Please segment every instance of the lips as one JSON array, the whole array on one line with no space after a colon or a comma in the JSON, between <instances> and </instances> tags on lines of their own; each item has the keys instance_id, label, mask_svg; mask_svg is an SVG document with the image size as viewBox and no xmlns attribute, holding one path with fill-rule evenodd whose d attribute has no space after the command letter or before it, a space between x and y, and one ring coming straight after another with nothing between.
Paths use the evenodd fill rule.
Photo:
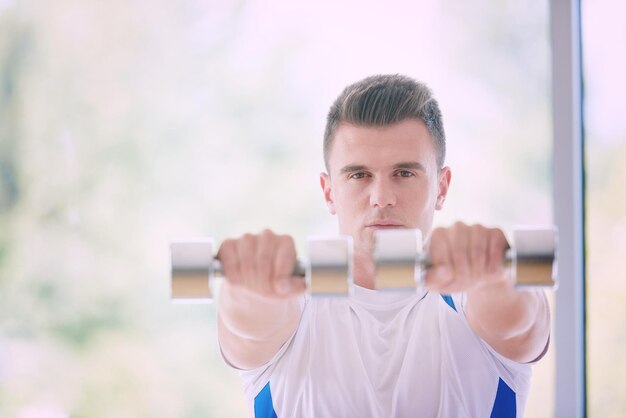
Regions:
<instances>
[{"instance_id":1,"label":"lips","mask_svg":"<svg viewBox=\"0 0 626 418\"><path fill-rule=\"evenodd\" d=\"M399 228L403 227L403 225L397 221L380 219L382 220L375 220L370 222L366 224L366 227L373 228L379 228L381 229L385 228L389 229L394 228Z\"/></svg>"}]
</instances>

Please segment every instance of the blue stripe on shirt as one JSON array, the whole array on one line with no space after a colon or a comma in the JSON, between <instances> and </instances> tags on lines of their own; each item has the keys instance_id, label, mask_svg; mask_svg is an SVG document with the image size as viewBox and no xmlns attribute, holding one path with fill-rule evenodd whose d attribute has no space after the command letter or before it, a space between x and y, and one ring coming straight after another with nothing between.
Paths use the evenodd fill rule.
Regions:
<instances>
[{"instance_id":1,"label":"blue stripe on shirt","mask_svg":"<svg viewBox=\"0 0 626 418\"><path fill-rule=\"evenodd\" d=\"M273 407L271 392L269 381L255 398L254 403L254 410L255 418L277 418L276 412Z\"/></svg>"},{"instance_id":2,"label":"blue stripe on shirt","mask_svg":"<svg viewBox=\"0 0 626 418\"><path fill-rule=\"evenodd\" d=\"M453 300L451 296L441 293L441 296L446 303L453 309L456 311L457 311Z\"/></svg>"},{"instance_id":3,"label":"blue stripe on shirt","mask_svg":"<svg viewBox=\"0 0 626 418\"><path fill-rule=\"evenodd\" d=\"M500 377L499 381L496 396L490 418L516 418L516 394Z\"/></svg>"}]
</instances>

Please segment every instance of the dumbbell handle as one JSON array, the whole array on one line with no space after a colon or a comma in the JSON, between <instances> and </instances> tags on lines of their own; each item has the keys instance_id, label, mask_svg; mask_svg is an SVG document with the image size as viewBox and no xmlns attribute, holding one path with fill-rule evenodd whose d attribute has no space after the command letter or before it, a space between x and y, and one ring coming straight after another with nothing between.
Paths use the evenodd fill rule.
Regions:
<instances>
[{"instance_id":1,"label":"dumbbell handle","mask_svg":"<svg viewBox=\"0 0 626 418\"><path fill-rule=\"evenodd\" d=\"M536 254L537 255L524 256L523 260L527 262L541 263L552 262L554 257L552 255ZM292 275L292 276L305 278L307 269L306 261L301 259L297 259ZM214 259L211 266L212 276L219 278L225 278L221 261L218 259ZM518 259L514 250L515 249L508 249L505 253L503 259L503 266L509 266ZM420 260L420 266L422 271L425 271L431 268L433 264L428 254L422 252L423 256ZM183 271L187 272L194 269L179 268L177 269L173 269L173 272Z\"/></svg>"},{"instance_id":2,"label":"dumbbell handle","mask_svg":"<svg viewBox=\"0 0 626 418\"><path fill-rule=\"evenodd\" d=\"M172 266L172 276L200 274L207 276L207 268L197 268L186 266ZM210 263L208 270L208 278L225 278L223 267L221 261L218 259L213 259ZM306 275L306 262L297 258L292 275L296 277L300 277L304 278Z\"/></svg>"},{"instance_id":3,"label":"dumbbell handle","mask_svg":"<svg viewBox=\"0 0 626 418\"><path fill-rule=\"evenodd\" d=\"M181 275L207 275L207 268L196 268L184 266L172 267L172 275L178 276ZM222 264L219 259L213 259L208 270L208 278L225 278ZM295 277L305 278L307 269L306 261L297 258L292 275ZM530 256L525 256L523 261L533 263L543 263L552 262L553 256L542 254L538 254ZM423 272L431 268L433 264L429 256L425 253L421 253L420 262L420 270ZM516 255L513 249L508 249L504 255L503 262L504 266L509 266L517 260Z\"/></svg>"},{"instance_id":4,"label":"dumbbell handle","mask_svg":"<svg viewBox=\"0 0 626 418\"><path fill-rule=\"evenodd\" d=\"M504 266L507 267L519 260L530 263L550 263L554 260L554 255L548 254L539 254L525 255L521 257L518 257L514 249L508 248L505 253L502 261ZM426 253L420 260L420 265L422 270L427 270L431 268L433 264L430 258Z\"/></svg>"}]
</instances>

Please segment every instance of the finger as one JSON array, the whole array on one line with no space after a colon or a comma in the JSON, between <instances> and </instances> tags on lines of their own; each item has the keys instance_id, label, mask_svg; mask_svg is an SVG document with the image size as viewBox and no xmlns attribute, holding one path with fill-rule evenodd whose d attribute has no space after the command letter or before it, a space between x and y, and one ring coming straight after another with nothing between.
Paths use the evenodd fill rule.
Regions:
<instances>
[{"instance_id":1,"label":"finger","mask_svg":"<svg viewBox=\"0 0 626 418\"><path fill-rule=\"evenodd\" d=\"M470 267L469 238L469 227L463 223L457 222L451 229L451 235L450 239L451 243L451 255L454 273L455 288L462 289L466 288L472 279Z\"/></svg>"},{"instance_id":2,"label":"finger","mask_svg":"<svg viewBox=\"0 0 626 418\"><path fill-rule=\"evenodd\" d=\"M277 245L277 240L276 235L269 230L267 229L262 231L259 237L256 250L256 280L268 282L273 278L273 260Z\"/></svg>"},{"instance_id":3,"label":"finger","mask_svg":"<svg viewBox=\"0 0 626 418\"><path fill-rule=\"evenodd\" d=\"M239 261L239 270L241 283L251 290L262 293L264 287L256 277L256 237L251 234L244 234L237 242L237 254Z\"/></svg>"},{"instance_id":4,"label":"finger","mask_svg":"<svg viewBox=\"0 0 626 418\"><path fill-rule=\"evenodd\" d=\"M475 279L483 277L487 271L488 247L490 241L491 235L489 230L479 225L473 225L470 227L469 240L470 268L471 276Z\"/></svg>"},{"instance_id":5,"label":"finger","mask_svg":"<svg viewBox=\"0 0 626 418\"><path fill-rule=\"evenodd\" d=\"M489 243L488 251L487 270L489 274L495 274L503 270L503 262L506 250L510 247L503 232L499 229L495 228L491 230L491 237Z\"/></svg>"},{"instance_id":6,"label":"finger","mask_svg":"<svg viewBox=\"0 0 626 418\"><path fill-rule=\"evenodd\" d=\"M282 296L289 296L302 293L305 289L305 285L304 280L292 276L295 269L296 257L295 244L292 237L287 235L279 236L273 268L275 277L274 284L275 291Z\"/></svg>"},{"instance_id":7,"label":"finger","mask_svg":"<svg viewBox=\"0 0 626 418\"><path fill-rule=\"evenodd\" d=\"M228 239L223 241L218 252L217 257L221 263L224 276L228 278L229 282L236 285L241 281L240 277L237 252L235 240L231 239Z\"/></svg>"},{"instance_id":8,"label":"finger","mask_svg":"<svg viewBox=\"0 0 626 418\"><path fill-rule=\"evenodd\" d=\"M432 266L426 272L424 278L426 287L433 290L440 290L448 285L452 280L454 276L450 251L450 246L446 231L441 228L436 228L431 234L428 246L428 253Z\"/></svg>"}]
</instances>

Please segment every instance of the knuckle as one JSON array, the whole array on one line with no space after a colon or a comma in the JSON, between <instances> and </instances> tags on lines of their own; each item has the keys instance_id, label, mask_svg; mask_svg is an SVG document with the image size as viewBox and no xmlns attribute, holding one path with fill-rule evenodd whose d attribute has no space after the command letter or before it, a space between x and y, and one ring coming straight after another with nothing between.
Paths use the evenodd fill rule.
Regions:
<instances>
[{"instance_id":1,"label":"knuckle","mask_svg":"<svg viewBox=\"0 0 626 418\"><path fill-rule=\"evenodd\" d=\"M496 237L496 238L505 240L505 236L503 231L499 228L491 228L488 230L492 237Z\"/></svg>"},{"instance_id":2,"label":"knuckle","mask_svg":"<svg viewBox=\"0 0 626 418\"><path fill-rule=\"evenodd\" d=\"M265 228L260 232L259 236L264 239L269 240L267 239L272 239L276 237L276 235L271 229L267 228Z\"/></svg>"},{"instance_id":3,"label":"knuckle","mask_svg":"<svg viewBox=\"0 0 626 418\"><path fill-rule=\"evenodd\" d=\"M257 240L257 236L254 235L249 233L247 233L242 235L238 241L239 246L245 248L250 248L255 246Z\"/></svg>"},{"instance_id":4,"label":"knuckle","mask_svg":"<svg viewBox=\"0 0 626 418\"><path fill-rule=\"evenodd\" d=\"M250 233L245 233L241 236L240 240L243 241L251 241L255 239L255 235L254 235Z\"/></svg>"},{"instance_id":5,"label":"knuckle","mask_svg":"<svg viewBox=\"0 0 626 418\"><path fill-rule=\"evenodd\" d=\"M501 229L495 228L491 231L491 241L493 242L493 246L499 248L503 247L505 248L509 246L508 242L504 233Z\"/></svg>"},{"instance_id":6,"label":"knuckle","mask_svg":"<svg viewBox=\"0 0 626 418\"><path fill-rule=\"evenodd\" d=\"M291 235L287 234L278 235L280 236L278 237L282 240L289 242L293 242L293 237Z\"/></svg>"},{"instance_id":7,"label":"knuckle","mask_svg":"<svg viewBox=\"0 0 626 418\"><path fill-rule=\"evenodd\" d=\"M259 235L258 240L258 250L263 253L267 253L268 252L270 248L272 248L275 242L275 236L272 234L268 234L264 232Z\"/></svg>"},{"instance_id":8,"label":"knuckle","mask_svg":"<svg viewBox=\"0 0 626 418\"><path fill-rule=\"evenodd\" d=\"M223 258L227 260L231 258L235 252L236 244L235 240L231 239L227 239L222 242L218 251L218 255L222 258Z\"/></svg>"},{"instance_id":9,"label":"knuckle","mask_svg":"<svg viewBox=\"0 0 626 418\"><path fill-rule=\"evenodd\" d=\"M453 229L457 231L462 230L466 230L468 229L468 225L461 221L456 221L453 225Z\"/></svg>"},{"instance_id":10,"label":"knuckle","mask_svg":"<svg viewBox=\"0 0 626 418\"><path fill-rule=\"evenodd\" d=\"M437 227L433 229L432 233L435 234L440 234L445 232L446 228L442 227Z\"/></svg>"},{"instance_id":11,"label":"knuckle","mask_svg":"<svg viewBox=\"0 0 626 418\"><path fill-rule=\"evenodd\" d=\"M295 248L295 242L292 236L288 235L281 235L279 238L280 245L287 247L291 247Z\"/></svg>"},{"instance_id":12,"label":"knuckle","mask_svg":"<svg viewBox=\"0 0 626 418\"><path fill-rule=\"evenodd\" d=\"M432 231L430 240L432 241L430 242L437 242L442 240L443 238L447 233L445 229L441 227L437 227Z\"/></svg>"}]
</instances>

